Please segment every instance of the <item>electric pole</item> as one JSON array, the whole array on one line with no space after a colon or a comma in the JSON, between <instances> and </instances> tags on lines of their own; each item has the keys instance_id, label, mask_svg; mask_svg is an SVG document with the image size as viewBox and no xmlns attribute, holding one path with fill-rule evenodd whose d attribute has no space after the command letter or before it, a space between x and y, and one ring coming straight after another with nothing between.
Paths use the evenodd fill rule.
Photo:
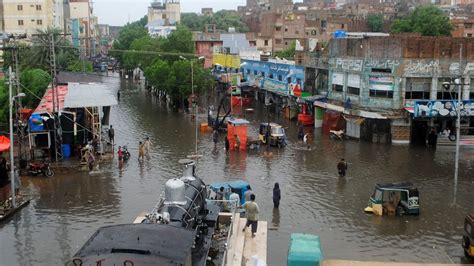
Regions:
<instances>
[{"instance_id":1,"label":"electric pole","mask_svg":"<svg viewBox=\"0 0 474 266\"><path fill-rule=\"evenodd\" d=\"M55 158L56 162L62 160L62 154L61 147L62 143L61 130L61 124L59 114L60 108L59 104L59 100L57 88L57 72L56 68L55 47L55 41L54 34L49 34L50 48L49 46L50 52L50 68L52 80L52 109L54 120L54 130Z\"/></svg>"}]
</instances>

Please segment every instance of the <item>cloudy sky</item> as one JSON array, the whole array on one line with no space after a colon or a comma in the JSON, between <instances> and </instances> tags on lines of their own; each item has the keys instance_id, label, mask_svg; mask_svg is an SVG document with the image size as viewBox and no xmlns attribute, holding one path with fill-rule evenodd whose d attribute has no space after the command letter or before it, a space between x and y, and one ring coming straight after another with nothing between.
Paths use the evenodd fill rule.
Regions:
<instances>
[{"instance_id":1,"label":"cloudy sky","mask_svg":"<svg viewBox=\"0 0 474 266\"><path fill-rule=\"evenodd\" d=\"M100 24L107 24L115 26L120 26L125 24L130 21L131 22L135 21L146 15L148 7L153 0L93 0L94 13L98 16ZM238 6L245 5L246 0L181 0L181 12L200 12L202 7L212 7L216 11L223 9L236 9Z\"/></svg>"}]
</instances>

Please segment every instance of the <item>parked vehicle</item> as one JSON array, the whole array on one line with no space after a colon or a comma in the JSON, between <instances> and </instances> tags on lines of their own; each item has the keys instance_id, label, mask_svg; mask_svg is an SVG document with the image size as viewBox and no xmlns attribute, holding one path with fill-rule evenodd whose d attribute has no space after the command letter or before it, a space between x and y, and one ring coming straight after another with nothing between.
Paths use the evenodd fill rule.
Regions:
<instances>
[{"instance_id":1,"label":"parked vehicle","mask_svg":"<svg viewBox=\"0 0 474 266\"><path fill-rule=\"evenodd\" d=\"M249 184L248 182L241 180L234 180L236 181L221 182L217 183L213 183L209 185L210 190L211 190L216 193L220 190L221 187L224 187L224 191L226 192L225 196L227 200L228 198L231 193L235 193L239 195L240 199L240 204L244 204L245 202L245 192L248 190L247 187Z\"/></svg>"},{"instance_id":2,"label":"parked vehicle","mask_svg":"<svg viewBox=\"0 0 474 266\"><path fill-rule=\"evenodd\" d=\"M410 182L404 182L402 183L398 183L376 184L374 192L369 200L369 206L364 210L367 212L371 212L377 215L402 215L406 214L419 215L419 193L417 188Z\"/></svg>"},{"instance_id":3,"label":"parked vehicle","mask_svg":"<svg viewBox=\"0 0 474 266\"><path fill-rule=\"evenodd\" d=\"M470 214L465 217L464 224L464 234L462 240L462 248L463 246L465 256L470 257L474 257L474 214Z\"/></svg>"},{"instance_id":4,"label":"parked vehicle","mask_svg":"<svg viewBox=\"0 0 474 266\"><path fill-rule=\"evenodd\" d=\"M269 143L272 146L276 146L281 147L285 145L285 140L286 136L283 128L281 125L274 123L261 123L259 129L259 139L265 144ZM267 137L267 130L269 134L269 137Z\"/></svg>"},{"instance_id":5,"label":"parked vehicle","mask_svg":"<svg viewBox=\"0 0 474 266\"><path fill-rule=\"evenodd\" d=\"M130 156L131 156L128 150L127 145L125 145L122 147L123 155L123 160L125 161L129 160Z\"/></svg>"},{"instance_id":6,"label":"parked vehicle","mask_svg":"<svg viewBox=\"0 0 474 266\"><path fill-rule=\"evenodd\" d=\"M52 177L54 174L53 170L50 167L49 163L45 162L30 162L28 170L30 175L35 176L43 174L45 177Z\"/></svg>"}]
</instances>

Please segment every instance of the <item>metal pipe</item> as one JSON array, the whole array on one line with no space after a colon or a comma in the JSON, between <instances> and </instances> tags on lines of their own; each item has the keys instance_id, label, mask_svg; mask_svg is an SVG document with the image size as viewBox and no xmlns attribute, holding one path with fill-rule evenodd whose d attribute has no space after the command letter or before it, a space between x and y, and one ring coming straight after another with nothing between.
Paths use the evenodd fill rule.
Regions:
<instances>
[{"instance_id":1,"label":"metal pipe","mask_svg":"<svg viewBox=\"0 0 474 266\"><path fill-rule=\"evenodd\" d=\"M12 109L13 105L12 86L13 80L12 76L13 74L11 66L9 68L9 118L10 150L10 174L11 184L12 204L12 208L16 208L15 182L14 179L15 179L14 172L14 157L13 148L14 144L13 133L13 124Z\"/></svg>"}]
</instances>

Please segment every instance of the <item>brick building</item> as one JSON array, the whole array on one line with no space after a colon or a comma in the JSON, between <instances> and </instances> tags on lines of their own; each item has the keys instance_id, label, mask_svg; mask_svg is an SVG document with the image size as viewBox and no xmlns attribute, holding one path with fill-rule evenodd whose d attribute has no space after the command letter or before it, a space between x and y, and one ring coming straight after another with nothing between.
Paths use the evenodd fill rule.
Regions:
<instances>
[{"instance_id":1,"label":"brick building","mask_svg":"<svg viewBox=\"0 0 474 266\"><path fill-rule=\"evenodd\" d=\"M449 21L454 27L452 34L453 37L473 37L474 35L474 19L453 19Z\"/></svg>"}]
</instances>

